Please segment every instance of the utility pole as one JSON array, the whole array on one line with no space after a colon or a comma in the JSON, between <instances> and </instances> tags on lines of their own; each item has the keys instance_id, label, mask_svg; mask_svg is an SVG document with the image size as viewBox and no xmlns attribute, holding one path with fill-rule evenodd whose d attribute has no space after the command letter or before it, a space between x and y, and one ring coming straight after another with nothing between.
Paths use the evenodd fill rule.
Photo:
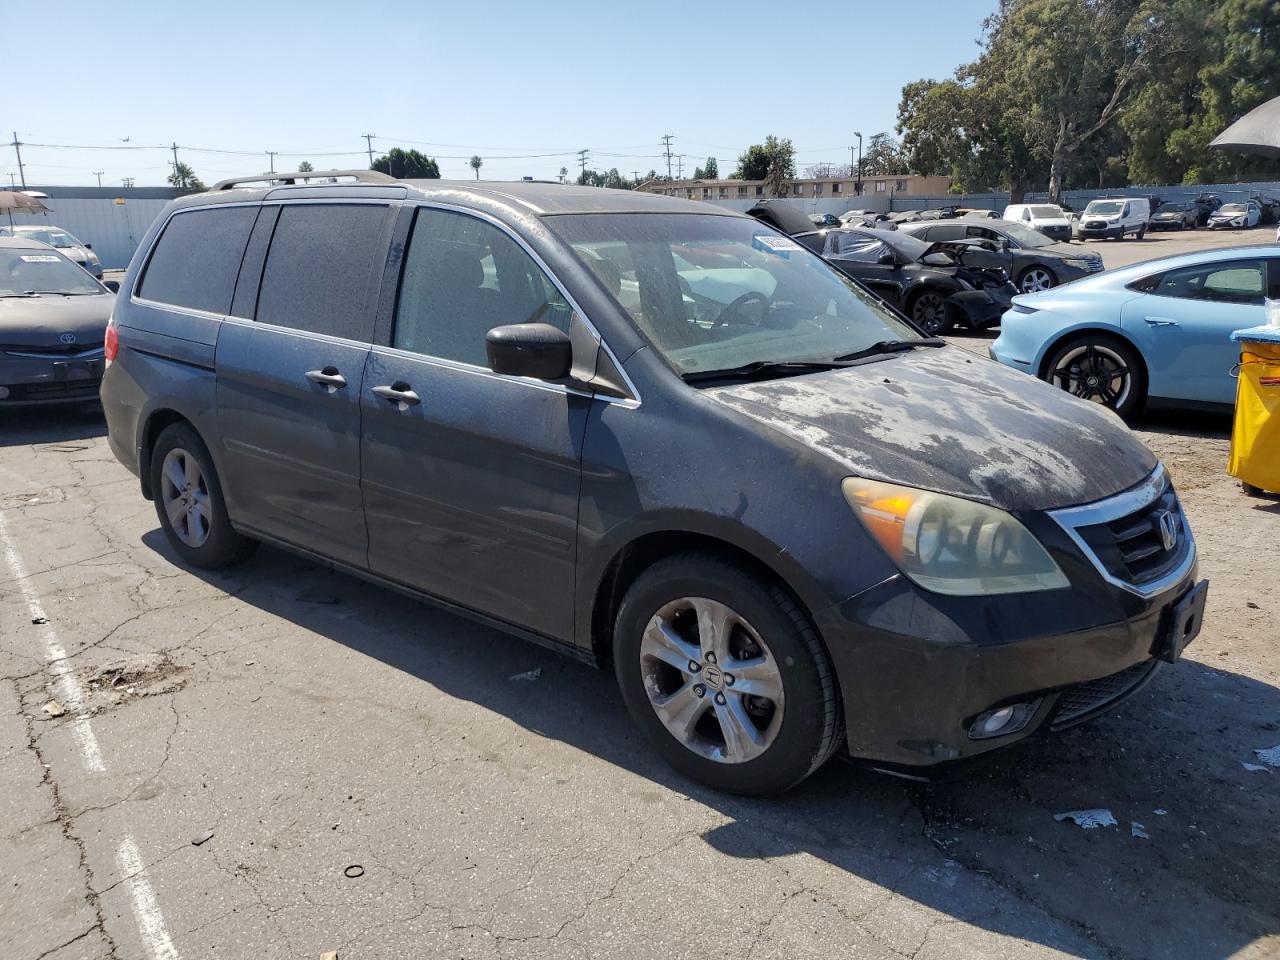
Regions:
<instances>
[{"instance_id":1,"label":"utility pole","mask_svg":"<svg viewBox=\"0 0 1280 960\"><path fill-rule=\"evenodd\" d=\"M862 146L863 138L861 132L855 132L855 136L858 140L857 149L857 161L855 169L855 194L861 197L862 191ZM852 153L854 148L850 146L852 161Z\"/></svg>"},{"instance_id":2,"label":"utility pole","mask_svg":"<svg viewBox=\"0 0 1280 960\"><path fill-rule=\"evenodd\" d=\"M367 140L367 147L370 169L373 167L373 153L372 140L375 136L374 134L369 133L362 135Z\"/></svg>"},{"instance_id":3,"label":"utility pole","mask_svg":"<svg viewBox=\"0 0 1280 960\"><path fill-rule=\"evenodd\" d=\"M176 141L172 143L171 147L173 155L173 168L175 180L178 178L178 162L177 146Z\"/></svg>"},{"instance_id":4,"label":"utility pole","mask_svg":"<svg viewBox=\"0 0 1280 960\"><path fill-rule=\"evenodd\" d=\"M269 157L269 173L274 173L274 158L278 152L276 151L265 151Z\"/></svg>"},{"instance_id":5,"label":"utility pole","mask_svg":"<svg viewBox=\"0 0 1280 960\"><path fill-rule=\"evenodd\" d=\"M683 155L677 155L677 161L678 165L677 174L677 179L683 180ZM668 156L668 165L670 162L670 156Z\"/></svg>"},{"instance_id":6,"label":"utility pole","mask_svg":"<svg viewBox=\"0 0 1280 960\"><path fill-rule=\"evenodd\" d=\"M583 178L585 181L585 173L589 148L578 151L579 160L582 172Z\"/></svg>"},{"instance_id":7,"label":"utility pole","mask_svg":"<svg viewBox=\"0 0 1280 960\"><path fill-rule=\"evenodd\" d=\"M92 173L97 178L98 184L97 182L98 187L102 187L102 177L105 171L96 171Z\"/></svg>"},{"instance_id":8,"label":"utility pole","mask_svg":"<svg viewBox=\"0 0 1280 960\"><path fill-rule=\"evenodd\" d=\"M126 188L132 188L134 185L134 178L130 177L126 177L122 179L122 185Z\"/></svg>"},{"instance_id":9,"label":"utility pole","mask_svg":"<svg viewBox=\"0 0 1280 960\"><path fill-rule=\"evenodd\" d=\"M20 150L22 144L18 139L16 131L12 132L14 138L11 145L14 147L19 169L19 177L23 191L27 189L27 184L25 180L25 172Z\"/></svg>"},{"instance_id":10,"label":"utility pole","mask_svg":"<svg viewBox=\"0 0 1280 960\"><path fill-rule=\"evenodd\" d=\"M10 179L11 183L11 189L16 187L15 175L11 171L8 175Z\"/></svg>"},{"instance_id":11,"label":"utility pole","mask_svg":"<svg viewBox=\"0 0 1280 960\"><path fill-rule=\"evenodd\" d=\"M666 161L668 170L668 178L670 181L672 175L671 166L672 157L671 148L671 142L673 135L668 134L662 136Z\"/></svg>"}]
</instances>

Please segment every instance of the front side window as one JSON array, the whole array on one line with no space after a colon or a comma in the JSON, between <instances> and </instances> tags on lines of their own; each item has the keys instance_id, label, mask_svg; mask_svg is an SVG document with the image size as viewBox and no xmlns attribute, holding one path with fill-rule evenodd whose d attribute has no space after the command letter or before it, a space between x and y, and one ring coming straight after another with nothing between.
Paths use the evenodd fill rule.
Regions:
<instances>
[{"instance_id":1,"label":"front side window","mask_svg":"<svg viewBox=\"0 0 1280 960\"><path fill-rule=\"evenodd\" d=\"M1264 267L1261 260L1242 260L1215 263L1171 270L1162 275L1152 292L1159 296L1242 304L1262 304Z\"/></svg>"},{"instance_id":2,"label":"front side window","mask_svg":"<svg viewBox=\"0 0 1280 960\"><path fill-rule=\"evenodd\" d=\"M282 206L264 268L255 319L260 322L361 342L371 342L375 306L373 297L386 257L385 234L389 208L370 204L298 204Z\"/></svg>"},{"instance_id":3,"label":"front side window","mask_svg":"<svg viewBox=\"0 0 1280 960\"><path fill-rule=\"evenodd\" d=\"M102 294L103 290L89 274L63 256L53 253L46 248L0 248L0 298L37 296L42 294L83 295Z\"/></svg>"},{"instance_id":4,"label":"front side window","mask_svg":"<svg viewBox=\"0 0 1280 960\"><path fill-rule=\"evenodd\" d=\"M569 245L583 262L598 272L597 259L611 263L618 277L614 297L636 327L680 373L728 369L752 362L831 358L863 349L881 340L918 339L920 335L852 281L796 241L748 218L693 214L552 215L543 221Z\"/></svg>"},{"instance_id":5,"label":"front side window","mask_svg":"<svg viewBox=\"0 0 1280 960\"><path fill-rule=\"evenodd\" d=\"M417 212L407 251L397 305L393 346L416 353L481 366L488 366L485 339L489 330L501 325L546 322L567 332L572 308L532 257L508 233L480 218L452 211L424 208ZM623 284L617 267L611 262L598 258L588 263L616 297Z\"/></svg>"},{"instance_id":6,"label":"front side window","mask_svg":"<svg viewBox=\"0 0 1280 960\"><path fill-rule=\"evenodd\" d=\"M138 297L168 305L219 314L229 311L243 253L259 210L256 206L198 208L176 214L169 220L149 261L137 292Z\"/></svg>"}]
</instances>

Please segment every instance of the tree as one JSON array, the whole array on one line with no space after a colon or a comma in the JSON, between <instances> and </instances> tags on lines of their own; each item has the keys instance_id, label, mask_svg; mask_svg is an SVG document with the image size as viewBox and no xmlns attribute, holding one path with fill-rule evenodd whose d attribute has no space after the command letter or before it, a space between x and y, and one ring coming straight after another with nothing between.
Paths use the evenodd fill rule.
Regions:
<instances>
[{"instance_id":1,"label":"tree","mask_svg":"<svg viewBox=\"0 0 1280 960\"><path fill-rule=\"evenodd\" d=\"M483 164L482 158L478 155L473 155L469 161L469 165L475 173L475 177L478 182L479 172Z\"/></svg>"},{"instance_id":2,"label":"tree","mask_svg":"<svg viewBox=\"0 0 1280 960\"><path fill-rule=\"evenodd\" d=\"M719 179L718 163L716 157L708 157L704 169L704 175L706 179Z\"/></svg>"},{"instance_id":3,"label":"tree","mask_svg":"<svg viewBox=\"0 0 1280 960\"><path fill-rule=\"evenodd\" d=\"M907 173L909 168L906 157L898 143L887 133L873 134L869 139L866 151L863 158L862 167L863 176L889 176Z\"/></svg>"},{"instance_id":4,"label":"tree","mask_svg":"<svg viewBox=\"0 0 1280 960\"><path fill-rule=\"evenodd\" d=\"M790 140L768 135L763 144L753 144L739 157L737 169L731 179L766 180L772 196L784 196L786 180L795 178L794 149Z\"/></svg>"},{"instance_id":5,"label":"tree","mask_svg":"<svg viewBox=\"0 0 1280 960\"><path fill-rule=\"evenodd\" d=\"M175 187L179 195L206 191L206 186L196 175L190 166L180 160L174 164L174 169L167 179L170 184Z\"/></svg>"},{"instance_id":6,"label":"tree","mask_svg":"<svg viewBox=\"0 0 1280 960\"><path fill-rule=\"evenodd\" d=\"M563 183L567 177L569 173L567 167L561 166L559 173L559 180Z\"/></svg>"},{"instance_id":7,"label":"tree","mask_svg":"<svg viewBox=\"0 0 1280 960\"><path fill-rule=\"evenodd\" d=\"M298 172L305 173L314 172L314 167L310 162L303 160L298 167Z\"/></svg>"},{"instance_id":8,"label":"tree","mask_svg":"<svg viewBox=\"0 0 1280 960\"><path fill-rule=\"evenodd\" d=\"M576 184L603 188L620 189L633 189L635 184L621 175L617 168L613 168L606 172L589 169L582 172L576 180Z\"/></svg>"},{"instance_id":9,"label":"tree","mask_svg":"<svg viewBox=\"0 0 1280 960\"><path fill-rule=\"evenodd\" d=\"M371 165L371 169L387 174L397 179L440 179L439 168L435 160L427 157L418 151L411 149L406 151L400 148L392 148L388 153L375 159Z\"/></svg>"}]
</instances>

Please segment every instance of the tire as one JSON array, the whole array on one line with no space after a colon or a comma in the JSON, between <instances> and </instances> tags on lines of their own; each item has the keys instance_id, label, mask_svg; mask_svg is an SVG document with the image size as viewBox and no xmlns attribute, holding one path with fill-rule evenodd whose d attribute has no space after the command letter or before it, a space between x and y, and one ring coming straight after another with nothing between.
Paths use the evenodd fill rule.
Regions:
<instances>
[{"instance_id":1,"label":"tire","mask_svg":"<svg viewBox=\"0 0 1280 960\"><path fill-rule=\"evenodd\" d=\"M1138 229L1136 235L1136 239L1142 241L1145 237L1147 228L1145 224Z\"/></svg>"},{"instance_id":2,"label":"tire","mask_svg":"<svg viewBox=\"0 0 1280 960\"><path fill-rule=\"evenodd\" d=\"M1018 282L1019 291L1023 293L1030 293L1050 289L1056 286L1058 282L1056 277L1049 268L1039 265L1032 265L1025 269L1019 277Z\"/></svg>"},{"instance_id":3,"label":"tire","mask_svg":"<svg viewBox=\"0 0 1280 960\"><path fill-rule=\"evenodd\" d=\"M195 430L187 423L175 423L165 428L157 439L150 458L151 488L160 525L170 545L186 564L203 569L220 569L247 559L257 545L256 541L238 534L231 526L220 485L209 451Z\"/></svg>"},{"instance_id":4,"label":"tire","mask_svg":"<svg viewBox=\"0 0 1280 960\"><path fill-rule=\"evenodd\" d=\"M926 287L918 292L911 301L909 314L914 322L931 337L949 333L954 326L954 319L948 306L946 294L933 288Z\"/></svg>"},{"instance_id":5,"label":"tire","mask_svg":"<svg viewBox=\"0 0 1280 960\"><path fill-rule=\"evenodd\" d=\"M821 766L845 740L840 700L830 660L809 618L784 589L715 554L687 553L665 559L646 570L628 589L615 620L613 644L615 672L627 709L662 757L681 774L714 789L745 795L773 795L794 786ZM699 621L720 622L721 628L704 638ZM733 673L734 664L750 661L753 676ZM760 693L742 694L747 683L755 684Z\"/></svg>"},{"instance_id":6,"label":"tire","mask_svg":"<svg viewBox=\"0 0 1280 960\"><path fill-rule=\"evenodd\" d=\"M1084 333L1066 340L1054 348L1040 378L1083 399L1100 403L1115 411L1121 418L1128 420L1135 416L1145 404L1147 384L1145 369L1138 353L1124 340L1104 333Z\"/></svg>"}]
</instances>

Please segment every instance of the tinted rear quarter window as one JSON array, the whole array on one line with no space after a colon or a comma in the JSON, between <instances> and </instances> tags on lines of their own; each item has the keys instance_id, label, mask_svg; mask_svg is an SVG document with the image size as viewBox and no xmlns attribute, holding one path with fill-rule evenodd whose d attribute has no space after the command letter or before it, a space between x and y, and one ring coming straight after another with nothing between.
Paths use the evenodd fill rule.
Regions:
<instances>
[{"instance_id":1,"label":"tinted rear quarter window","mask_svg":"<svg viewBox=\"0 0 1280 960\"><path fill-rule=\"evenodd\" d=\"M263 273L255 317L256 321L362 342L371 342L375 310L374 294L385 262L388 206L370 204L303 204L283 206L272 238Z\"/></svg>"},{"instance_id":2,"label":"tinted rear quarter window","mask_svg":"<svg viewBox=\"0 0 1280 960\"><path fill-rule=\"evenodd\" d=\"M138 290L138 296L159 303L220 314L228 313L245 245L258 211L256 206L199 208L175 214L168 222L149 261Z\"/></svg>"}]
</instances>

